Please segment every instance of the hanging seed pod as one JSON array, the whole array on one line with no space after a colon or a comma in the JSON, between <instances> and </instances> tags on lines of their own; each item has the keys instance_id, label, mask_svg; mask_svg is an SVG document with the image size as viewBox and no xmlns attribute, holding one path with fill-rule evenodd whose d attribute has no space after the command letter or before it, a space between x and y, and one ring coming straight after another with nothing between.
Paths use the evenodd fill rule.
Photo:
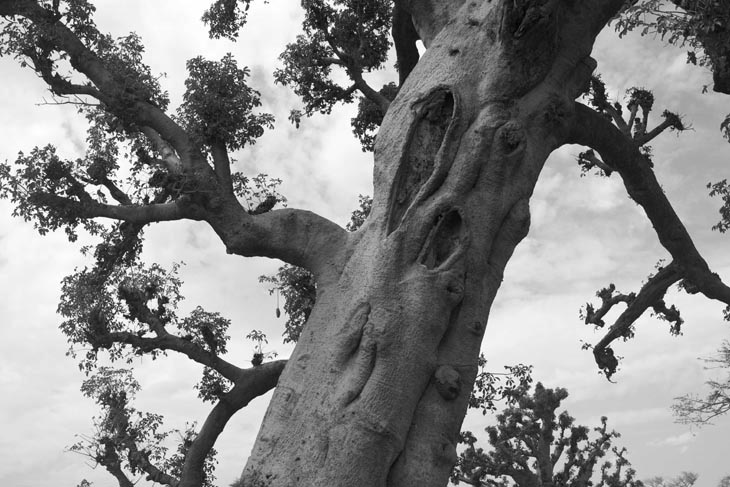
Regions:
<instances>
[{"instance_id":1,"label":"hanging seed pod","mask_svg":"<svg viewBox=\"0 0 730 487\"><path fill-rule=\"evenodd\" d=\"M276 311L276 316L278 319L281 315L281 312L279 308L277 306Z\"/></svg>"}]
</instances>

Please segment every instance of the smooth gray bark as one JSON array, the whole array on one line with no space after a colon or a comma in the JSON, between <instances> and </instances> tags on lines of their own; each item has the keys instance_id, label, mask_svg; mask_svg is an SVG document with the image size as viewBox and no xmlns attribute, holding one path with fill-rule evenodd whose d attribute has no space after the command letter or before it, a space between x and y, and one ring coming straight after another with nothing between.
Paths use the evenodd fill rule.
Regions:
<instances>
[{"instance_id":1,"label":"smooth gray bark","mask_svg":"<svg viewBox=\"0 0 730 487\"><path fill-rule=\"evenodd\" d=\"M245 486L444 486L455 460L457 439L477 369L477 359L490 307L502 280L505 264L529 228L529 199L547 156L564 142L574 102L596 64L588 57L596 34L622 2L497 2L413 2L405 5L428 49L408 78L384 119L375 147L375 190L372 214L362 229L351 235L333 261L344 262L340 275L318 283L317 303L277 387L242 479Z\"/></svg>"}]
</instances>

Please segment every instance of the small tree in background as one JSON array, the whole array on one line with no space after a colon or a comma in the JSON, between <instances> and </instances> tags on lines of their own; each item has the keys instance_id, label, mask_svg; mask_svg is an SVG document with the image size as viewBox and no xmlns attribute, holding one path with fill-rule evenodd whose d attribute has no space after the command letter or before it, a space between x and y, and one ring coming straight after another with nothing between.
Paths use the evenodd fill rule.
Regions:
<instances>
[{"instance_id":1,"label":"small tree in background","mask_svg":"<svg viewBox=\"0 0 730 487\"><path fill-rule=\"evenodd\" d=\"M516 397L512 404L497 415L497 425L486 427L490 447L486 451L477 445L477 438L469 431L461 433L461 442L467 445L461 454L452 475L452 481L480 487L494 486L541 487L555 486L588 487L592 485L610 487L641 487L642 483L635 478L635 471L625 457L626 449L614 446L612 441L621 436L615 431L607 429L607 417L601 417L601 426L593 428L593 435L588 427L575 424L574 418L565 411L557 412L561 403L569 394L562 388L550 389L537 382L533 392Z\"/></svg>"},{"instance_id":2,"label":"small tree in background","mask_svg":"<svg viewBox=\"0 0 730 487\"><path fill-rule=\"evenodd\" d=\"M133 398L141 388L129 370L100 367L95 374L83 382L82 391L87 397L93 398L103 412L94 421L94 432L91 436L79 435L79 441L70 447L70 451L85 455L96 465L103 467L114 477L120 487L131 487L137 483L133 478L143 476L146 480L165 485L176 485L185 467L187 457L197 435L195 424L188 425L184 430L162 431L163 417L157 414L144 413L133 407ZM201 486L214 487L215 449L211 448L206 453L201 467L202 473ZM175 434L178 438L176 449L171 452L165 445L167 439ZM81 486L90 486L90 482L83 480Z\"/></svg>"},{"instance_id":3,"label":"small tree in background","mask_svg":"<svg viewBox=\"0 0 730 487\"><path fill-rule=\"evenodd\" d=\"M696 482L699 477L697 473L685 471L672 478L666 478L659 476L653 477L645 480L644 484L649 487L692 487Z\"/></svg>"},{"instance_id":4,"label":"small tree in background","mask_svg":"<svg viewBox=\"0 0 730 487\"><path fill-rule=\"evenodd\" d=\"M677 418L678 422L687 424L702 425L710 424L714 418L726 414L730 411L730 342L724 341L716 356L703 359L709 369L718 370L724 377L719 380L710 380L705 383L711 390L704 398L693 394L687 394L676 399L672 407L673 412Z\"/></svg>"}]
</instances>

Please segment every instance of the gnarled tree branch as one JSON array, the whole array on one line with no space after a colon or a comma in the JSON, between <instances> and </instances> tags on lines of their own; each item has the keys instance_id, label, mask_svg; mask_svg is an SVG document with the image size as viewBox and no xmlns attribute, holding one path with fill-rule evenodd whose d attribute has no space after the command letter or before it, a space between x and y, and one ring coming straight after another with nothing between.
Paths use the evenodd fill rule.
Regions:
<instances>
[{"instance_id":1,"label":"gnarled tree branch","mask_svg":"<svg viewBox=\"0 0 730 487\"><path fill-rule=\"evenodd\" d=\"M209 414L187 453L183 467L180 483L178 487L192 487L201 485L204 461L219 436L232 416L238 411L247 405L253 399L264 394L275 387L287 361L283 359L247 369L242 370L234 382L234 387L222 396L217 404Z\"/></svg>"},{"instance_id":2,"label":"gnarled tree branch","mask_svg":"<svg viewBox=\"0 0 730 487\"><path fill-rule=\"evenodd\" d=\"M198 215L190 208L186 208L185 204L186 200L184 196L173 202L143 205L108 205L94 200L80 201L48 193L38 193L33 196L34 203L39 205L56 209L63 208L73 212L80 218L95 218L99 217L120 220L138 224L145 224L153 222L171 221L189 218L187 219L201 220L202 216Z\"/></svg>"},{"instance_id":3,"label":"gnarled tree branch","mask_svg":"<svg viewBox=\"0 0 730 487\"><path fill-rule=\"evenodd\" d=\"M730 287L726 286L717 274L713 273L695 246L685 227L670 204L650 167L635 141L629 138L602 116L593 110L582 104L576 103L573 123L567 142L589 146L599 152L602 159L619 173L630 197L644 209L654 228L662 245L667 249L682 270L684 277L697 287L706 297L730 304Z\"/></svg>"},{"instance_id":4,"label":"gnarled tree branch","mask_svg":"<svg viewBox=\"0 0 730 487\"><path fill-rule=\"evenodd\" d=\"M95 91L85 87L86 94L100 98L113 112L124 113L124 117L132 117L138 125L150 127L159 133L163 139L170 143L185 162L200 169L208 167L196 146L185 131L159 108L149 101L125 89L124 84L111 73L97 54L84 45L77 35L55 17L51 11L32 0L7 0L0 3L0 15L24 17L45 30L45 36L56 50L66 53L73 68L82 73L95 85ZM48 72L43 78L56 78Z\"/></svg>"},{"instance_id":5,"label":"gnarled tree branch","mask_svg":"<svg viewBox=\"0 0 730 487\"><path fill-rule=\"evenodd\" d=\"M613 297L613 287L611 287L598 294L603 299L603 306L595 313L586 313L585 323L601 327L606 325L601 318L616 304L622 302L626 303L627 307L600 341L592 348L596 362L609 379L615 372L618 365L618 360L610 346L612 342L620 338L630 338L633 334L632 326L636 321L647 309L652 308L660 315L671 321L680 320L677 324L681 324L681 319L678 312L674 307L667 309L663 299L669 287L681 279L682 275L680 268L673 262L662 268L643 285L639 292L626 295L619 294Z\"/></svg>"},{"instance_id":6,"label":"gnarled tree branch","mask_svg":"<svg viewBox=\"0 0 730 487\"><path fill-rule=\"evenodd\" d=\"M338 225L312 212L287 208L256 215L251 215L237 209L228 210L209 216L208 221L224 243L228 253L246 256L263 256L280 259L288 263L309 269L318 277L339 275L347 245L349 233ZM230 215L227 211L235 211L237 216Z\"/></svg>"}]
</instances>

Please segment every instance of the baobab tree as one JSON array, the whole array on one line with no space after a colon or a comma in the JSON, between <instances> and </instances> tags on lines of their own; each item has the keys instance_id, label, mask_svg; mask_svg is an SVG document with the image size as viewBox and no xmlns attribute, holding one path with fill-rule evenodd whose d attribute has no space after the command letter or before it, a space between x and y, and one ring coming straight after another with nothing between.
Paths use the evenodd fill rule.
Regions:
<instances>
[{"instance_id":1,"label":"baobab tree","mask_svg":"<svg viewBox=\"0 0 730 487\"><path fill-rule=\"evenodd\" d=\"M525 390L516 400L497 415L497 424L486 428L488 448L477 447L477 438L470 431L462 432L462 441L468 445L461 454L451 479L457 482L478 487L492 487L514 485L519 487L538 486L565 486L588 487L594 485L601 487L643 487L643 483L635 478L636 473L626 457L626 448L619 448L614 444L621 434L608 428L606 416L601 417L601 426L590 429L586 426L575 424L575 419L565 410L558 412L561 402L569 395L564 388L549 389L538 382L531 393Z\"/></svg>"},{"instance_id":2,"label":"baobab tree","mask_svg":"<svg viewBox=\"0 0 730 487\"><path fill-rule=\"evenodd\" d=\"M645 145L666 130L684 128L680 117L666 110L662 123L650 125L653 101L647 92L635 91L624 107L603 97L591 53L596 36L626 6L624 0L446 1L305 0L303 34L287 47L277 79L301 96L305 110L291 113L293 120L363 96L355 132L374 153L373 201L370 216L354 233L310 211L276 207L282 198L264 181L263 191L230 169L230 152L252 144L273 121L257 111L258 93L247 85L248 71L227 55L219 61L191 58L183 103L173 113L160 81L142 61L143 42L135 34L116 39L98 31L93 20L94 6L85 0L0 0L3 23L1 54L17 57L23 67L33 69L56 97L77 103L90 124L87 156L74 161L62 160L52 146L38 147L2 168L2 192L16 204L16 214L34 222L41 233L62 229L74 240L80 227L103 238L94 251L95 267L68 278L66 333L72 343L86 343L91 347L83 362L91 367L102 349L118 359L128 353L179 352L211 369L206 393L218 404L208 433L197 435L179 478L166 481L177 485L201 485L203 455L232 413L263 391L277 386L241 480L242 486L338 485L445 486L456 457L456 443L478 369L480 344L507 262L530 226L529 200L548 154L567 143L587 146L582 163L620 176L630 197L642 207L672 259L632 295L615 296L610 286L600 309L587 314L601 327L604 309L623 301L628 307L593 349L598 366L610 377L618 366L611 342L633 335L632 323L648 308L672 317L662 298L670 285L681 281L684 289L730 305L730 290L706 263L655 178ZM158 270L134 270L145 225L184 219L205 222L233 255L273 257L313 273L318 296L288 363L242 369L220 358L226 339L224 321L201 312L187 320L174 317L175 290ZM714 75L714 89L727 93L727 28L713 23L711 29L688 31ZM212 35L234 37L246 21L248 1L217 0L204 15ZM397 81L378 90L367 83L367 73L386 63L391 30L399 69ZM677 2L690 13L725 12L720 2ZM589 104L575 101L587 93Z\"/></svg>"}]
</instances>

